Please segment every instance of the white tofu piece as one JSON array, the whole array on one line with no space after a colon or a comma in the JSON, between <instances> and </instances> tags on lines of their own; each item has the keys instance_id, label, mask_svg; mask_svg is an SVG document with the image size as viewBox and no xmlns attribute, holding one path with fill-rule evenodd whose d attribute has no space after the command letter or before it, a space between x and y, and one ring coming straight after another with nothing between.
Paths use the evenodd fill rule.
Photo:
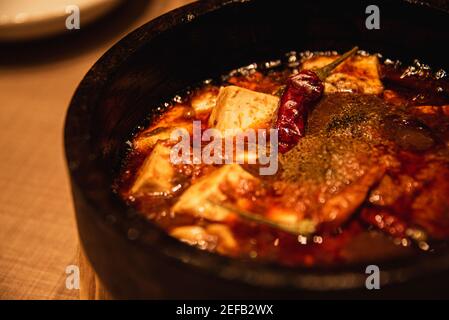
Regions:
<instances>
[{"instance_id":1,"label":"white tofu piece","mask_svg":"<svg viewBox=\"0 0 449 320\"><path fill-rule=\"evenodd\" d=\"M227 253L231 250L237 249L237 242L232 232L228 226L224 224L215 223L207 226L205 231L209 234L217 237L217 251L221 253Z\"/></svg>"},{"instance_id":2,"label":"white tofu piece","mask_svg":"<svg viewBox=\"0 0 449 320\"><path fill-rule=\"evenodd\" d=\"M141 134L133 140L133 149L143 152L152 148L156 145L156 143L160 141L164 141L170 139L171 128L160 127L151 131Z\"/></svg>"},{"instance_id":3,"label":"white tofu piece","mask_svg":"<svg viewBox=\"0 0 449 320\"><path fill-rule=\"evenodd\" d=\"M213 249L215 247L219 253L229 253L230 250L235 250L237 247L237 242L233 234L227 225L223 224L215 223L205 227L195 226L184 226L176 227L170 231L170 235L178 239L191 245L196 245L205 249L209 248Z\"/></svg>"},{"instance_id":4,"label":"white tofu piece","mask_svg":"<svg viewBox=\"0 0 449 320\"><path fill-rule=\"evenodd\" d=\"M159 142L170 140L171 133L181 128L187 130L191 135L193 131L193 122L191 121L189 122L178 122L175 126L167 127L158 127L151 131L147 131L141 134L133 140L133 148L138 151L145 152L151 149Z\"/></svg>"},{"instance_id":5,"label":"white tofu piece","mask_svg":"<svg viewBox=\"0 0 449 320\"><path fill-rule=\"evenodd\" d=\"M162 193L170 193L173 186L171 182L174 176L175 171L170 161L170 148L161 143L157 143L153 151L144 161L138 172L137 177L131 189L131 194L137 194L146 191Z\"/></svg>"},{"instance_id":6,"label":"white tofu piece","mask_svg":"<svg viewBox=\"0 0 449 320\"><path fill-rule=\"evenodd\" d=\"M170 235L178 239L191 245L196 245L201 242L210 241L211 237L207 234L205 228L198 226L182 226L173 228L170 232Z\"/></svg>"},{"instance_id":7,"label":"white tofu piece","mask_svg":"<svg viewBox=\"0 0 449 320\"><path fill-rule=\"evenodd\" d=\"M213 109L209 119L209 126L217 129L223 132L229 128L231 134L236 134L250 128L256 129L261 128L268 128L271 124L279 103L279 98L275 96L257 92L235 86L227 86L220 89L215 108Z\"/></svg>"},{"instance_id":8,"label":"white tofu piece","mask_svg":"<svg viewBox=\"0 0 449 320\"><path fill-rule=\"evenodd\" d=\"M173 126L173 124L180 121L183 122L183 119L190 118L189 114L191 114L193 109L186 105L180 104L179 104L170 108L163 113L156 123L156 125L149 128L151 130L157 127L168 127Z\"/></svg>"},{"instance_id":9,"label":"white tofu piece","mask_svg":"<svg viewBox=\"0 0 449 320\"><path fill-rule=\"evenodd\" d=\"M198 217L202 217L212 221L222 221L227 219L230 213L229 210L216 206L208 200L216 202L226 201L226 196L220 191L220 185L225 182L237 186L240 180L258 180L253 176L247 172L237 164L228 164L230 165L225 165L213 172L201 178L184 192L172 209L176 213L183 213L192 214Z\"/></svg>"},{"instance_id":10,"label":"white tofu piece","mask_svg":"<svg viewBox=\"0 0 449 320\"><path fill-rule=\"evenodd\" d=\"M169 140L171 132L179 128L183 128L192 133L192 127L193 123L192 120L187 119L186 115L193 112L192 108L182 105L178 105L164 112L161 117L154 123L156 124L141 132L133 141L133 148L138 151L145 152L153 148L159 140L160 141Z\"/></svg>"},{"instance_id":11,"label":"white tofu piece","mask_svg":"<svg viewBox=\"0 0 449 320\"><path fill-rule=\"evenodd\" d=\"M192 97L191 101L191 105L193 109L194 109L196 113L208 113L212 111L216 104L218 96L218 89L215 87L206 87L206 89L202 90Z\"/></svg>"},{"instance_id":12,"label":"white tofu piece","mask_svg":"<svg viewBox=\"0 0 449 320\"><path fill-rule=\"evenodd\" d=\"M367 94L379 94L383 92L383 87L379 73L379 61L376 55L362 56L356 55L344 62L331 72L330 76L325 81L325 93L342 92L355 92ZM302 69L311 70L323 67L336 59L339 56L315 56L302 62Z\"/></svg>"}]
</instances>

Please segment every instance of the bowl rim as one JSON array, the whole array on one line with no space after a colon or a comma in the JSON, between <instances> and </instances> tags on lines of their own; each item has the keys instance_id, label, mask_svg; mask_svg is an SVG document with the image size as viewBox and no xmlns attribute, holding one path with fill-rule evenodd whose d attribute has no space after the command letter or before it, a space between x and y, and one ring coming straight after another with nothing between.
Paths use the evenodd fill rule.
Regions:
<instances>
[{"instance_id":1,"label":"bowl rim","mask_svg":"<svg viewBox=\"0 0 449 320\"><path fill-rule=\"evenodd\" d=\"M98 157L77 156L81 154L87 155L91 149L90 144L93 138L86 132L77 132L77 121L83 120L88 124L91 116L90 111L97 105L103 88L108 85L108 80L121 65L143 46L160 34L181 25L189 23L197 18L225 7L248 3L253 3L262 0L210 0L191 3L171 11L144 24L128 34L111 47L89 70L78 86L72 98L66 115L64 129L64 141L65 155L73 189L77 188L86 203L93 208L97 216L102 211L97 201L88 195L84 190L89 187L88 177L80 173L80 166L91 172L100 168ZM227 257L201 250L176 240L147 220L141 219L146 232L151 233L151 244L141 236L130 240L117 225L111 227L133 246L137 246L141 250L157 247L158 251L174 261L220 278L268 288L286 288L316 291L355 289L364 287L366 279L365 269L368 263L321 268L293 267L283 266L278 264L244 260ZM449 269L449 253L430 256L409 258L382 263L381 286L393 283L401 283L421 275ZM411 2L407 0L396 0L396 2L415 6L428 7L432 10L441 10L419 2ZM113 192L109 190L94 190L104 194ZM125 214L117 208L117 214ZM126 208L128 212L134 210ZM125 210L124 204L121 209Z\"/></svg>"}]
</instances>

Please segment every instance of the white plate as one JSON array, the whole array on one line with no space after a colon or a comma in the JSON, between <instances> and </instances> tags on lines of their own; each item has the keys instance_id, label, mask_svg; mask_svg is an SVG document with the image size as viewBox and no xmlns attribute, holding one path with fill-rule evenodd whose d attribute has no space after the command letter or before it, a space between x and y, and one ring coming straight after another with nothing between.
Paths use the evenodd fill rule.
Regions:
<instances>
[{"instance_id":1,"label":"white plate","mask_svg":"<svg viewBox=\"0 0 449 320\"><path fill-rule=\"evenodd\" d=\"M117 5L122 0L0 0L0 41L6 41L23 40L44 37L70 31L66 26L66 19L71 15L65 11L68 6L76 5L80 10L80 28L81 28L107 12Z\"/></svg>"}]
</instances>

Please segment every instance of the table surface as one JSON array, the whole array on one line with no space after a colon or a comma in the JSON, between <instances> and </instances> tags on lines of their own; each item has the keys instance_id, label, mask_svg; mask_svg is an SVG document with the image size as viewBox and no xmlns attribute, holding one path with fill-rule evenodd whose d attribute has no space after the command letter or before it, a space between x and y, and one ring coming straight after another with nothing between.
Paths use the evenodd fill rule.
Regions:
<instances>
[{"instance_id":1,"label":"table surface","mask_svg":"<svg viewBox=\"0 0 449 320\"><path fill-rule=\"evenodd\" d=\"M193 0L132 0L93 25L80 29L69 35L32 43L12 44L0 44L0 215L0 299L78 299L79 291L66 289L66 267L77 262L77 235L72 202L63 151L63 127L65 114L72 95L83 76L98 58L112 45L130 31L165 12L190 2Z\"/></svg>"}]
</instances>

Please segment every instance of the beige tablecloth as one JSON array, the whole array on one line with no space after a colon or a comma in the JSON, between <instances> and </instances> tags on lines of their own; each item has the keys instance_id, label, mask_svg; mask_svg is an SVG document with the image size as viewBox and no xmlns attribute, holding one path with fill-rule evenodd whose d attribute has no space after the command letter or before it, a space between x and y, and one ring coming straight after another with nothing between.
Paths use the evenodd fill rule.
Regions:
<instances>
[{"instance_id":1,"label":"beige tablecloth","mask_svg":"<svg viewBox=\"0 0 449 320\"><path fill-rule=\"evenodd\" d=\"M75 299L79 297L79 290L69 290L65 288L66 267L76 262L77 236L72 203L64 160L62 135L65 112L76 86L91 66L111 45L130 31L147 21L167 11L193 0L132 0L94 25L83 28L72 35L31 43L10 45L0 44L0 258L0 299Z\"/></svg>"}]
</instances>

